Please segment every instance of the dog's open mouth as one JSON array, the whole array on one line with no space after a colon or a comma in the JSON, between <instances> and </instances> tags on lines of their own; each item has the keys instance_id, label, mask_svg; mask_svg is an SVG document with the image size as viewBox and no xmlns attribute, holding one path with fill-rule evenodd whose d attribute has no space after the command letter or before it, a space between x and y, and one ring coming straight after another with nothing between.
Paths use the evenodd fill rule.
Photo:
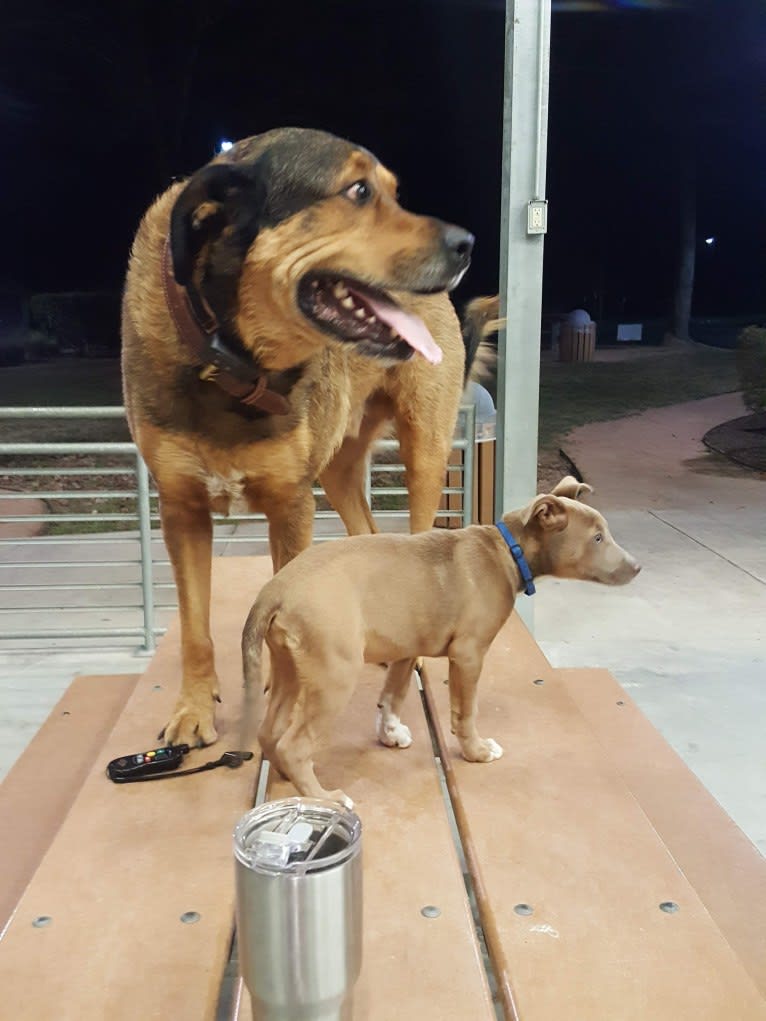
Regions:
<instances>
[{"instance_id":1,"label":"dog's open mouth","mask_svg":"<svg viewBox=\"0 0 766 1021\"><path fill-rule=\"evenodd\" d=\"M300 282L298 288L298 304L303 314L314 324L343 341L355 344L357 351L369 357L389 358L401 361L409 359L416 351L434 365L442 361L442 352L423 321L417 316L404 310L386 293L347 276L325 273L306 275Z\"/></svg>"}]
</instances>

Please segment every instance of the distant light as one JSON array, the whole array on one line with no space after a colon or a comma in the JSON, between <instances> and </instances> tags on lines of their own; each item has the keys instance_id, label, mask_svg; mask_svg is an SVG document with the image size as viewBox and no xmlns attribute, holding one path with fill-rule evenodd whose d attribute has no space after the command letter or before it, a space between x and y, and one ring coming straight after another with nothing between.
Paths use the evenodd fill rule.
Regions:
<instances>
[{"instance_id":1,"label":"distant light","mask_svg":"<svg viewBox=\"0 0 766 1021\"><path fill-rule=\"evenodd\" d=\"M232 149L234 144L232 141L223 139L219 145L219 152L227 152Z\"/></svg>"},{"instance_id":2,"label":"distant light","mask_svg":"<svg viewBox=\"0 0 766 1021\"><path fill-rule=\"evenodd\" d=\"M706 238L705 239L705 244L709 246L712 246L715 242L715 237L711 236Z\"/></svg>"}]
</instances>

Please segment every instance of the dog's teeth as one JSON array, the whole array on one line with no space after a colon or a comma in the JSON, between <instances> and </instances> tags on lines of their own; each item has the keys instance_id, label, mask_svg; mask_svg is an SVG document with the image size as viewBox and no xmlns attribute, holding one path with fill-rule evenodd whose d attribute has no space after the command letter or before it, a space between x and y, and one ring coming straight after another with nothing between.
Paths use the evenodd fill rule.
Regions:
<instances>
[{"instance_id":1,"label":"dog's teeth","mask_svg":"<svg viewBox=\"0 0 766 1021\"><path fill-rule=\"evenodd\" d=\"M354 308L354 303L353 299L349 295L349 297L343 299L341 302L342 307L349 309Z\"/></svg>"},{"instance_id":2,"label":"dog's teeth","mask_svg":"<svg viewBox=\"0 0 766 1021\"><path fill-rule=\"evenodd\" d=\"M355 317L361 320L361 319L365 318L366 314L365 310L361 307L357 307L354 312Z\"/></svg>"},{"instance_id":3,"label":"dog's teeth","mask_svg":"<svg viewBox=\"0 0 766 1021\"><path fill-rule=\"evenodd\" d=\"M337 282L334 288L333 292L336 298L341 299L347 297L348 291L346 287L341 283Z\"/></svg>"},{"instance_id":4,"label":"dog's teeth","mask_svg":"<svg viewBox=\"0 0 766 1021\"><path fill-rule=\"evenodd\" d=\"M398 332L392 327L390 327L389 330L392 339L398 339L400 336Z\"/></svg>"},{"instance_id":5,"label":"dog's teeth","mask_svg":"<svg viewBox=\"0 0 766 1021\"><path fill-rule=\"evenodd\" d=\"M373 324L377 321L375 315L370 315L367 320L368 325L369 324Z\"/></svg>"}]
</instances>

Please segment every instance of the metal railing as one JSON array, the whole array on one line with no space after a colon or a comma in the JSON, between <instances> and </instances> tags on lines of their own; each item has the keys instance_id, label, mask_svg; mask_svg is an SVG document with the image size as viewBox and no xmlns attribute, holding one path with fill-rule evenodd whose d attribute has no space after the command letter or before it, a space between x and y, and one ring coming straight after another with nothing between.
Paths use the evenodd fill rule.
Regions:
<instances>
[{"instance_id":1,"label":"metal railing","mask_svg":"<svg viewBox=\"0 0 766 1021\"><path fill-rule=\"evenodd\" d=\"M134 640L150 653L169 616L177 607L172 571L161 535L157 494L145 464L133 442L0 442L0 639L8 646L23 646ZM366 492L380 530L404 529L408 525L407 490L403 483L404 466L393 458L399 449L396 439L376 442L367 475ZM461 451L460 463L449 465L449 479L457 472L461 484L444 486L445 508L436 512L439 520L457 519L462 526L471 523L474 468L475 408L469 405L462 407L452 448ZM214 515L214 552L227 555L268 551L267 522L263 514L233 513L227 517ZM0 420L46 420L125 419L122 407L0 408ZM315 517L315 542L339 538L346 534L338 515L331 509L321 488L314 489L318 507Z\"/></svg>"}]
</instances>

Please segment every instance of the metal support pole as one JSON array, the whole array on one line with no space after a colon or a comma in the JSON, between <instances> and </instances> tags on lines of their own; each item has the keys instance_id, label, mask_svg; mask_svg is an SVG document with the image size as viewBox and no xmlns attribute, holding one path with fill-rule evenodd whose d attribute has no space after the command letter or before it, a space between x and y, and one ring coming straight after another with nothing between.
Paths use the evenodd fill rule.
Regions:
<instances>
[{"instance_id":1,"label":"metal support pole","mask_svg":"<svg viewBox=\"0 0 766 1021\"><path fill-rule=\"evenodd\" d=\"M154 651L156 647L154 631L153 566L151 544L151 512L149 490L149 477L147 467L140 454L136 453L137 498L141 559L141 582L142 588L144 644L143 651L149 653Z\"/></svg>"},{"instance_id":2,"label":"metal support pole","mask_svg":"<svg viewBox=\"0 0 766 1021\"><path fill-rule=\"evenodd\" d=\"M531 233L529 202L544 199L548 108L551 0L506 0L505 73L501 222L500 289L501 315L506 316L506 327L499 334L495 514L520 507L536 494L537 478L540 348L544 233ZM532 627L531 599L516 603L527 626Z\"/></svg>"},{"instance_id":3,"label":"metal support pole","mask_svg":"<svg viewBox=\"0 0 766 1021\"><path fill-rule=\"evenodd\" d=\"M475 424L476 414L475 405L471 404L463 407L460 415L464 417L464 431L465 447L463 453L463 464L462 483L463 493L462 506L463 510L462 521L462 527L467 527L473 523L474 474L475 470L476 437L476 428Z\"/></svg>"},{"instance_id":4,"label":"metal support pole","mask_svg":"<svg viewBox=\"0 0 766 1021\"><path fill-rule=\"evenodd\" d=\"M372 452L368 452L366 462L365 473L365 498L369 507L372 513L372 471L371 467L372 461Z\"/></svg>"}]
</instances>

